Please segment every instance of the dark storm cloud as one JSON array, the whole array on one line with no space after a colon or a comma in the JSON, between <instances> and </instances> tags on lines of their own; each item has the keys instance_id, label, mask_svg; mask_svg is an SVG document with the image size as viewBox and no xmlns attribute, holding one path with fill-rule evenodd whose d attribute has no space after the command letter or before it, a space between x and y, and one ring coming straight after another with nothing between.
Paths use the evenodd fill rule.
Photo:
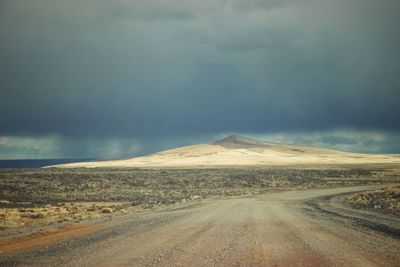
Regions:
<instances>
[{"instance_id":1,"label":"dark storm cloud","mask_svg":"<svg viewBox=\"0 0 400 267\"><path fill-rule=\"evenodd\" d=\"M398 0L374 1L370 0L334 1L301 0L269 1L252 0L180 1L176 0L106 1L10 1L0 2L0 136L59 136L76 140L99 139L108 144L112 138L140 140L149 144L156 143L163 138L199 138L224 132L260 133L290 131L318 131L350 127L363 130L399 131L400 97L400 19L397 13L400 7Z\"/></svg>"}]
</instances>

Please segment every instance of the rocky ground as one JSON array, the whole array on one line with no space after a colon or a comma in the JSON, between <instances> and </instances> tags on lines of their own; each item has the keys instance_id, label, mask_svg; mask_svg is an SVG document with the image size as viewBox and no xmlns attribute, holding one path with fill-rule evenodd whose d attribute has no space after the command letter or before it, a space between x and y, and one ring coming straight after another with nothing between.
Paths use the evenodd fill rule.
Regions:
<instances>
[{"instance_id":1,"label":"rocky ground","mask_svg":"<svg viewBox=\"0 0 400 267\"><path fill-rule=\"evenodd\" d=\"M346 198L346 202L351 206L358 209L363 209L374 210L386 213L390 213L395 215L400 216L400 186L390 186L384 188L372 191L363 192L350 196Z\"/></svg>"},{"instance_id":2,"label":"rocky ground","mask_svg":"<svg viewBox=\"0 0 400 267\"><path fill-rule=\"evenodd\" d=\"M181 169L29 169L0 169L0 229L6 229L47 224L54 224L79 223L91 218L99 218L113 214L120 214L173 207L179 207L210 199L222 198L236 196L248 196L275 191L311 188L320 188L356 185L395 183L400 180L400 173L396 166L370 166L364 166L304 167L245 168Z\"/></svg>"},{"instance_id":3,"label":"rocky ground","mask_svg":"<svg viewBox=\"0 0 400 267\"><path fill-rule=\"evenodd\" d=\"M325 201L356 192L378 189L381 185L363 186L323 189L295 190L252 196L214 200L209 203L190 207L157 212L131 213L94 223L72 225L15 240L0 241L0 266L194 266L400 266L399 218L386 218L386 214L379 213L373 216L362 216L362 210L354 210L356 214L341 210L341 206L333 207ZM393 231L387 231L386 226L393 226ZM369 219L379 216L379 221ZM361 219L366 222L360 224Z\"/></svg>"},{"instance_id":4,"label":"rocky ground","mask_svg":"<svg viewBox=\"0 0 400 267\"><path fill-rule=\"evenodd\" d=\"M127 213L130 209L130 203L124 202L72 202L41 205L23 204L18 204L19 208L3 200L2 203L2 208L0 208L0 215L1 229L15 228L23 226L34 226L46 224L54 224L77 223L90 218L98 218L105 215L115 213Z\"/></svg>"}]
</instances>

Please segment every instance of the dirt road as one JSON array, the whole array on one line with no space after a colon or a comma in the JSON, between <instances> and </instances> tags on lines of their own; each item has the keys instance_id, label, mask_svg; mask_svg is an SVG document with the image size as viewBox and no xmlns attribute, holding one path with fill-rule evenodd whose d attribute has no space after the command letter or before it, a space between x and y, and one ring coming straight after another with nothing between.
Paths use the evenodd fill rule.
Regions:
<instances>
[{"instance_id":1,"label":"dirt road","mask_svg":"<svg viewBox=\"0 0 400 267\"><path fill-rule=\"evenodd\" d=\"M8 254L0 253L0 265L5 266L400 266L400 240L395 231L379 232L379 227L369 228L368 224L362 225L359 220L368 221L368 214L356 214L358 220L353 220L349 212L327 204L326 200L343 193L375 188L377 187L359 187L287 192L277 193L250 198L238 198L214 201L207 204L179 210L139 215L129 215L96 225L99 230L37 248ZM371 218L373 227L381 223L392 229L400 228L400 221L395 218ZM325 204L318 205L323 199Z\"/></svg>"}]
</instances>

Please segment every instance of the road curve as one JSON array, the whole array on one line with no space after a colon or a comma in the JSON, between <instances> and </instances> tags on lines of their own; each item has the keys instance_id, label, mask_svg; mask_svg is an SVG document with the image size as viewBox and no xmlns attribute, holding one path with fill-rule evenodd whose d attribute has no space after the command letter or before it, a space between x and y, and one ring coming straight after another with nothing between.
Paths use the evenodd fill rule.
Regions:
<instances>
[{"instance_id":1,"label":"road curve","mask_svg":"<svg viewBox=\"0 0 400 267\"><path fill-rule=\"evenodd\" d=\"M0 255L0 266L179 266L400 266L400 238L392 236L354 224L349 220L345 221L336 219L334 214L325 214L320 216L321 211L307 205L312 200L326 196L377 188L377 186L282 192L264 195L251 198L237 198L213 201L207 204L184 209L148 214L129 215L107 222L103 222L97 231L47 245L39 248L6 255Z\"/></svg>"}]
</instances>

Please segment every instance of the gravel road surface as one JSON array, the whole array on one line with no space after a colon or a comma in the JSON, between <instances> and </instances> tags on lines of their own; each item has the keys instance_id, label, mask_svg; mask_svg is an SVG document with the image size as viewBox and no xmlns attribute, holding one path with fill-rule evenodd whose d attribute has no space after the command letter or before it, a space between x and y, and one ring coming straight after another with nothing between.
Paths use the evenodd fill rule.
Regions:
<instances>
[{"instance_id":1,"label":"gravel road surface","mask_svg":"<svg viewBox=\"0 0 400 267\"><path fill-rule=\"evenodd\" d=\"M400 220L392 217L374 215L369 225L369 214L340 208L337 199L347 193L378 188L380 186L359 186L355 187L282 192L248 198L236 198L212 201L210 203L176 210L153 213L128 215L93 225L94 231L83 232L65 239L11 252L4 251L0 252L0 266L187 266L400 266L400 238L397 231L400 227ZM385 231L389 227L390 231Z\"/></svg>"}]
</instances>

